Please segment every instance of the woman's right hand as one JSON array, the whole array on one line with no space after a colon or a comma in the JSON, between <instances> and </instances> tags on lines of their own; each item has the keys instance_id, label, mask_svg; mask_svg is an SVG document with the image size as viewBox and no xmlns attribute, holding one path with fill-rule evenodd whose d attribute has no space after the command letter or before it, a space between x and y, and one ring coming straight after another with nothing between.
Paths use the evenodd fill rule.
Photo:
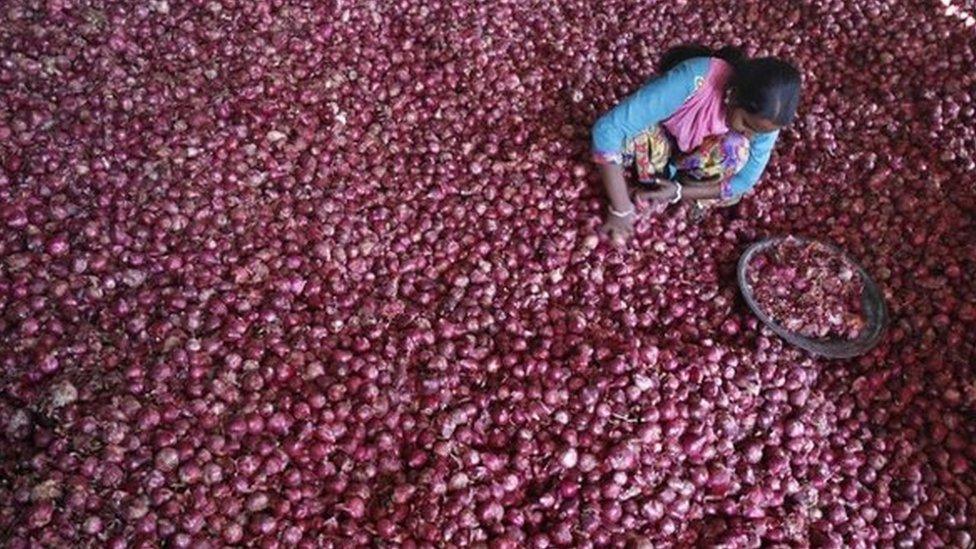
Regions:
<instances>
[{"instance_id":1,"label":"woman's right hand","mask_svg":"<svg viewBox=\"0 0 976 549\"><path fill-rule=\"evenodd\" d=\"M601 232L609 236L618 245L623 245L632 236L634 229L635 212L632 212L625 216L618 216L612 213L607 213L607 218L601 228Z\"/></svg>"}]
</instances>

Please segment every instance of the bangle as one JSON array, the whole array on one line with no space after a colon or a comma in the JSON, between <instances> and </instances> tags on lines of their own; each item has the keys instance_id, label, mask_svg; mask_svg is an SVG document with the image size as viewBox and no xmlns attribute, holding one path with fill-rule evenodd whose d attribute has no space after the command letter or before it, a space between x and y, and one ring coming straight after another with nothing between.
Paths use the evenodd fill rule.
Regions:
<instances>
[{"instance_id":1,"label":"bangle","mask_svg":"<svg viewBox=\"0 0 976 549\"><path fill-rule=\"evenodd\" d=\"M676 197L669 202L672 204L674 204L682 200L683 190L683 185L679 182L674 182L677 192Z\"/></svg>"},{"instance_id":2,"label":"bangle","mask_svg":"<svg viewBox=\"0 0 976 549\"><path fill-rule=\"evenodd\" d=\"M621 217L621 218L629 216L635 212L635 209L632 205L631 208L626 211L621 212L616 210L610 205L609 211L613 216L617 217Z\"/></svg>"}]
</instances>

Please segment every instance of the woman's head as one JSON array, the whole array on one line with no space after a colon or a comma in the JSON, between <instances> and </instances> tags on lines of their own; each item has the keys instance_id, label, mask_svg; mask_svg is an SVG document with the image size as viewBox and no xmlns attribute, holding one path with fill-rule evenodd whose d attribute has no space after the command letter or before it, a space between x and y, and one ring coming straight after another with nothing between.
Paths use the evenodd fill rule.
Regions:
<instances>
[{"instance_id":1,"label":"woman's head","mask_svg":"<svg viewBox=\"0 0 976 549\"><path fill-rule=\"evenodd\" d=\"M795 116L799 100L801 85L801 77L799 71L790 63L774 58L758 58L744 60L735 65L735 73L731 83L731 102L729 116L729 124L732 129L744 134L762 133L776 130L790 124Z\"/></svg>"},{"instance_id":2,"label":"woman's head","mask_svg":"<svg viewBox=\"0 0 976 549\"><path fill-rule=\"evenodd\" d=\"M731 103L729 111L729 125L734 130L748 135L773 131L788 125L794 118L799 101L801 78L799 71L790 63L774 58L748 59L739 48L730 47L714 50L698 45L682 45L665 52L659 67L662 72L669 70L680 62L695 57L719 57L734 67L734 75L730 84L731 92Z\"/></svg>"}]
</instances>

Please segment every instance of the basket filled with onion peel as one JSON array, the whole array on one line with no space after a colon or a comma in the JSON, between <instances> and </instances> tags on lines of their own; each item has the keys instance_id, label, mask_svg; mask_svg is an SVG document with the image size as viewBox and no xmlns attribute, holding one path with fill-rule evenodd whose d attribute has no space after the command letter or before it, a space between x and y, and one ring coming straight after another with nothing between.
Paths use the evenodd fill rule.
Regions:
<instances>
[{"instance_id":1,"label":"basket filled with onion peel","mask_svg":"<svg viewBox=\"0 0 976 549\"><path fill-rule=\"evenodd\" d=\"M850 358L867 352L875 346L883 335L887 321L887 311L882 293L866 271L842 250L830 244L794 236L768 238L750 245L740 257L737 273L739 286L746 302L761 321L787 342L815 354L828 358Z\"/></svg>"}]
</instances>

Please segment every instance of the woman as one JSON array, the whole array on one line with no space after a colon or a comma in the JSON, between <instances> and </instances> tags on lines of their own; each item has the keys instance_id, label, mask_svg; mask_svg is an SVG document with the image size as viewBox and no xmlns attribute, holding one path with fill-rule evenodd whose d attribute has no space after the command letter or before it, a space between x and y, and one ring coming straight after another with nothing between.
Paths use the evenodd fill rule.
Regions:
<instances>
[{"instance_id":1,"label":"woman","mask_svg":"<svg viewBox=\"0 0 976 549\"><path fill-rule=\"evenodd\" d=\"M593 155L598 164L610 204L604 230L616 238L626 239L632 234L635 210L624 176L623 167L633 165L637 172L639 196L657 202L693 201L698 208L731 205L754 186L764 170L780 129L793 121L799 99L801 80L799 71L789 63L775 58L745 59L737 48L724 48L716 52L700 46L684 46L668 51L661 63L661 74L600 118L593 127Z\"/></svg>"}]
</instances>

